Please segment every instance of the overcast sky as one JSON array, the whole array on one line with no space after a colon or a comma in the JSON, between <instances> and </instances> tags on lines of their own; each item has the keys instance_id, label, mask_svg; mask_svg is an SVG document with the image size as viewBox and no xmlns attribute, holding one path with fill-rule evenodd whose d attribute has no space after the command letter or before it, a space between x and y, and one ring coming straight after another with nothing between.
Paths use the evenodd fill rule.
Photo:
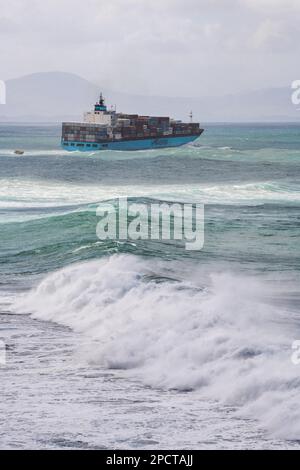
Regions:
<instances>
[{"instance_id":1,"label":"overcast sky","mask_svg":"<svg viewBox=\"0 0 300 470\"><path fill-rule=\"evenodd\" d=\"M111 89L128 92L177 96L198 96L222 94L275 86L289 86L292 80L300 78L299 52L300 48L300 0L0 0L0 79L8 79L35 72L59 70L75 73Z\"/></svg>"}]
</instances>

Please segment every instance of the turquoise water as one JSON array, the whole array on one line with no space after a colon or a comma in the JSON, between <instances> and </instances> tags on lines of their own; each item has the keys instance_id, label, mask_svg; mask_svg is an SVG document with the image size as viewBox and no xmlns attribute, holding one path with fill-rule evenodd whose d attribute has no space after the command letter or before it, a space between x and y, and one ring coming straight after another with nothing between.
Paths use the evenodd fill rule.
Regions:
<instances>
[{"instance_id":1,"label":"turquoise water","mask_svg":"<svg viewBox=\"0 0 300 470\"><path fill-rule=\"evenodd\" d=\"M299 125L209 125L200 139L193 144L180 148L133 152L104 151L97 153L66 152L59 147L60 128L55 126L1 125L0 132L0 285L2 311L21 314L13 324L28 335L42 322L42 337L53 332L50 321L69 328L88 343L78 353L86 368L99 367L104 375L112 371L124 380L127 395L132 380L139 383L139 397L148 397L146 390L152 390L157 401L172 391L172 405L182 407L182 393L187 394L186 413L192 410L196 417L214 438L208 443L203 431L194 428L189 442L192 448L221 447L297 447L300 439L300 416L297 405L300 388L300 368L291 362L292 342L300 339L299 296L300 259L299 239L300 217L300 130ZM96 235L98 202L108 201L115 205L119 196L127 196L130 202L149 204L154 201L205 203L205 243L202 251L185 251L183 243L176 241L99 241ZM153 431L150 439L143 437L137 447L150 446L180 446L180 436L167 443ZM100 446L96 434L91 437L92 423L85 424L84 445ZM18 435L16 430L22 419L22 398L15 426L11 430L12 442ZM238 436L231 434L237 420L243 424ZM134 447L131 437L123 436L123 447ZM45 442L54 447L53 428ZM25 149L25 156L16 156L12 151L17 148ZM38 445L31 434L23 445ZM37 400L37 414L47 406ZM61 386L68 389L68 383L61 378ZM219 419L214 406L221 406ZM112 438L108 445L119 445ZM113 379L109 393L114 394ZM200 404L199 417L194 408ZM51 426L45 417L44 427ZM91 393L85 390L87 402ZM10 377L9 362L6 374Z\"/></svg>"},{"instance_id":2,"label":"turquoise water","mask_svg":"<svg viewBox=\"0 0 300 470\"><path fill-rule=\"evenodd\" d=\"M1 128L0 195L1 245L1 276L46 272L78 260L99 257L112 252L129 252L133 254L174 258L195 257L208 264L212 259L228 263L235 262L244 269L299 271L298 237L300 192L299 127L295 126L239 126L226 126L210 126L196 145L175 149L135 152L103 152L86 155L79 152L67 153L58 148L59 128L46 126L40 127L7 126ZM95 231L97 220L95 210L99 201L112 201L118 195L128 195L132 201L149 203L154 200L202 202L206 205L205 249L197 254L185 252L175 244L156 243L138 242L134 248L129 244L105 243L99 248ZM27 151L24 157L13 156L12 149L21 147ZM73 251L86 245L90 246L74 255Z\"/></svg>"}]
</instances>

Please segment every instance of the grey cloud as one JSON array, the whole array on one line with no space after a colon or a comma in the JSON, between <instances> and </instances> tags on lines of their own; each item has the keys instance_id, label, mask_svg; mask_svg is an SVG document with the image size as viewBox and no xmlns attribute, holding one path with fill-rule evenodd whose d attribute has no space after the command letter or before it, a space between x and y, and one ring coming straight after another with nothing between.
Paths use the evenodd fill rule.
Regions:
<instances>
[{"instance_id":1,"label":"grey cloud","mask_svg":"<svg viewBox=\"0 0 300 470\"><path fill-rule=\"evenodd\" d=\"M48 0L39 1L0 0L0 7L3 17L0 22L1 79L38 71L59 70L77 73L89 79L108 84L117 90L140 93L201 96L214 89L221 93L227 93L263 87L281 85L297 78L297 51L293 45L299 33L298 21L295 12L299 12L299 0L151 0L116 0L109 2L102 0Z\"/></svg>"}]
</instances>

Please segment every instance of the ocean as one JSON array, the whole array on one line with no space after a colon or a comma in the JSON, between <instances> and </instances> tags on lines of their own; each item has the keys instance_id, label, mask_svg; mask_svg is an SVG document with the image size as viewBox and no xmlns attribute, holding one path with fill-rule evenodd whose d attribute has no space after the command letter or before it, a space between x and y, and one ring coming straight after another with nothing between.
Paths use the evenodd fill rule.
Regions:
<instances>
[{"instance_id":1,"label":"ocean","mask_svg":"<svg viewBox=\"0 0 300 470\"><path fill-rule=\"evenodd\" d=\"M68 153L60 148L60 126L1 124L0 134L0 339L6 350L6 362L1 365L0 446L6 449L212 449L300 449L300 366L295 349L300 338L300 244L300 125L284 124L206 125L204 134L193 144L180 148L133 152ZM125 195L131 203L176 202L205 204L205 242L202 251L187 251L179 240L100 241L96 234L98 203L105 201L113 204ZM19 148L26 150L22 157L12 152Z\"/></svg>"}]
</instances>

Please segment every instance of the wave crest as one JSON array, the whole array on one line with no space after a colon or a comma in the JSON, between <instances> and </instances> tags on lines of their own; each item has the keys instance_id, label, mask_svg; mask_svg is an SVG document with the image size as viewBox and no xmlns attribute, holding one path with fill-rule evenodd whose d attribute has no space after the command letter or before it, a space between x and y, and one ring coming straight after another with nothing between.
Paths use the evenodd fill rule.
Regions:
<instances>
[{"instance_id":1,"label":"wave crest","mask_svg":"<svg viewBox=\"0 0 300 470\"><path fill-rule=\"evenodd\" d=\"M277 437L295 439L300 438L300 412L296 406L300 389L299 369L290 362L292 334L280 321L280 314L275 307L266 302L266 293L269 297L273 292L257 281L226 273L218 273L208 276L198 268L182 274L183 280L174 280L174 272L179 272L179 264L159 266L155 260L145 260L129 255L114 255L109 258L71 266L48 276L40 285L14 305L14 311L21 313L30 313L36 318L53 321L71 327L89 338L90 346L86 352L88 360L108 368L122 368L140 376L149 386L185 390L197 389L201 395L239 407L239 413L251 415L260 419Z\"/></svg>"}]
</instances>

